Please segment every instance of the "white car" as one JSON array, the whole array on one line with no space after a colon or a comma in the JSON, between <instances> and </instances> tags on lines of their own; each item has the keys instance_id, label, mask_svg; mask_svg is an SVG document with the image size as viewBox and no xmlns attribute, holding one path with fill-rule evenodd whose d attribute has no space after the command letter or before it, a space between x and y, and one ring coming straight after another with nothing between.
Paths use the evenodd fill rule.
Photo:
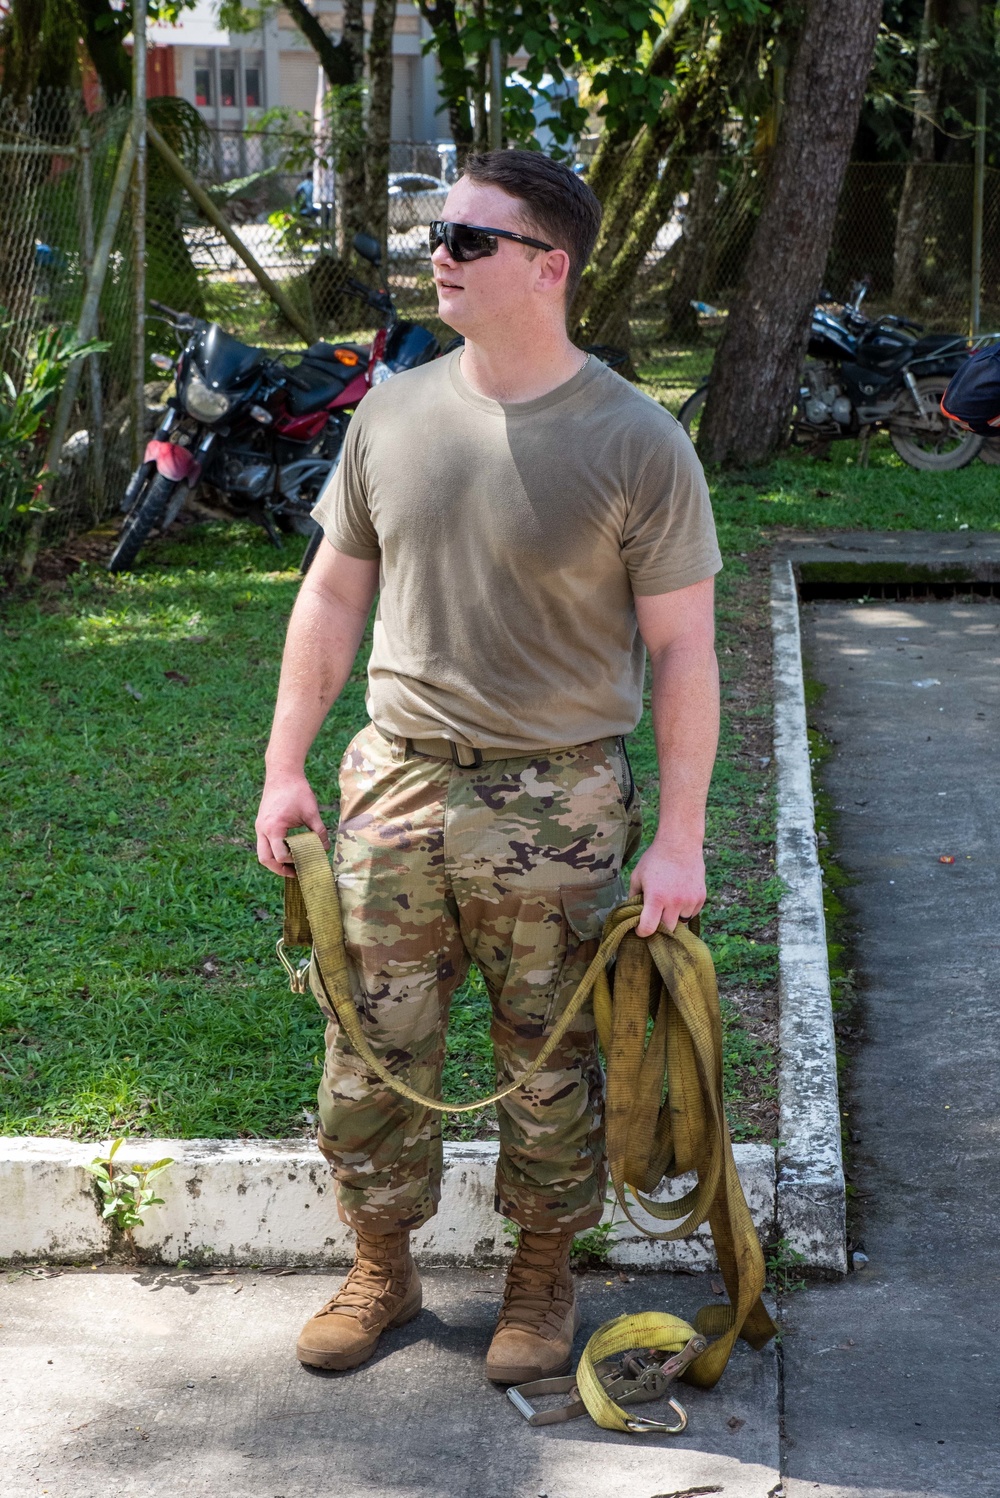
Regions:
<instances>
[{"instance_id":1,"label":"white car","mask_svg":"<svg viewBox=\"0 0 1000 1498\"><path fill-rule=\"evenodd\" d=\"M427 174L413 173L390 173L388 180L388 219L390 231L403 232L425 225L442 216L445 199L449 190L448 184L441 179Z\"/></svg>"}]
</instances>

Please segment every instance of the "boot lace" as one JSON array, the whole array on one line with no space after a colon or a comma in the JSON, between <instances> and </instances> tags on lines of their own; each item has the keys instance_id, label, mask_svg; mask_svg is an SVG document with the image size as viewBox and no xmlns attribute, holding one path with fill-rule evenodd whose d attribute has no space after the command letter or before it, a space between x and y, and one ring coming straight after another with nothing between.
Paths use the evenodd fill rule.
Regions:
<instances>
[{"instance_id":1,"label":"boot lace","mask_svg":"<svg viewBox=\"0 0 1000 1498\"><path fill-rule=\"evenodd\" d=\"M520 1327L535 1331L550 1330L555 1333L561 1326L572 1296L571 1288L563 1283L564 1271L561 1264L550 1262L539 1264L530 1262L520 1249L509 1268L497 1329Z\"/></svg>"},{"instance_id":2,"label":"boot lace","mask_svg":"<svg viewBox=\"0 0 1000 1498\"><path fill-rule=\"evenodd\" d=\"M386 1298L401 1298L405 1290L403 1264L381 1262L366 1257L355 1261L345 1281L336 1293L316 1314L344 1314L360 1316L377 1309Z\"/></svg>"}]
</instances>

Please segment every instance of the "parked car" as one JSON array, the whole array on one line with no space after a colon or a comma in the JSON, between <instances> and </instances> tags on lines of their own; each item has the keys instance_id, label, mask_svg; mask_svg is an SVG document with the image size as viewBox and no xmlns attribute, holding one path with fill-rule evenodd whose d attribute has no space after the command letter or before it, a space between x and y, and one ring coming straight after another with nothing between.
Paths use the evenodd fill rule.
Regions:
<instances>
[{"instance_id":1,"label":"parked car","mask_svg":"<svg viewBox=\"0 0 1000 1498\"><path fill-rule=\"evenodd\" d=\"M442 216L449 187L442 179L426 174L412 172L408 173L390 173L388 180L388 218L390 231L403 232L425 225Z\"/></svg>"}]
</instances>

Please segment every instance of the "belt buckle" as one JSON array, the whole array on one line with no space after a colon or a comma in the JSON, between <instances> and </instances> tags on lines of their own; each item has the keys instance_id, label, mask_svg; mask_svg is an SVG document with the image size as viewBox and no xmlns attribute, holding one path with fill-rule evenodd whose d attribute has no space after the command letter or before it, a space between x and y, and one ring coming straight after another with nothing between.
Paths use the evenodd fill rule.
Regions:
<instances>
[{"instance_id":1,"label":"belt buckle","mask_svg":"<svg viewBox=\"0 0 1000 1498\"><path fill-rule=\"evenodd\" d=\"M461 768L479 768L483 763L482 752L477 748L459 744L454 741L449 741L451 750L451 757L454 765ZM472 756L471 762L460 757L462 753Z\"/></svg>"}]
</instances>

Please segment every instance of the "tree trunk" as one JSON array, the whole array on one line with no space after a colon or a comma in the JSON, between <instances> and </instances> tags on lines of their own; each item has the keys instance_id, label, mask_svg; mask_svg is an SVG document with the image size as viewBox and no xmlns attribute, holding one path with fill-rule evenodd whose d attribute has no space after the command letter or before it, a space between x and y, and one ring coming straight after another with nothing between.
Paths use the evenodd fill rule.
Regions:
<instances>
[{"instance_id":1,"label":"tree trunk","mask_svg":"<svg viewBox=\"0 0 1000 1498\"><path fill-rule=\"evenodd\" d=\"M684 162L669 158L658 180L633 221L631 229L610 268L595 288L586 316L579 328L579 341L586 343L603 343L626 348L630 347L631 295L637 273L650 250L660 228L670 213L683 177Z\"/></svg>"},{"instance_id":2,"label":"tree trunk","mask_svg":"<svg viewBox=\"0 0 1000 1498\"><path fill-rule=\"evenodd\" d=\"M132 92L132 58L123 45L124 32L121 12L114 9L108 0L76 0L76 8L83 26L86 49L99 79L106 103L113 104L123 99L130 99Z\"/></svg>"},{"instance_id":3,"label":"tree trunk","mask_svg":"<svg viewBox=\"0 0 1000 1498\"><path fill-rule=\"evenodd\" d=\"M745 57L745 32L734 26L715 46L702 49L700 65L690 70L667 99L654 127L642 129L623 162L616 185L608 197L598 245L573 303L569 325L588 341L606 341L607 334L598 339L597 327L627 329L634 283L644 259L669 214L681 182L683 167L670 165L660 170L666 155L675 163L683 152L701 153L716 130L721 94L736 56ZM622 306L613 314L610 309L612 300L619 299Z\"/></svg>"},{"instance_id":4,"label":"tree trunk","mask_svg":"<svg viewBox=\"0 0 1000 1498\"><path fill-rule=\"evenodd\" d=\"M458 16L455 0L439 0L432 6L425 0L418 0L419 11L433 30L440 70L439 81L440 96L448 111L450 133L456 147L457 166L460 172L466 158L474 148L474 135L469 99L469 78L458 26Z\"/></svg>"},{"instance_id":5,"label":"tree trunk","mask_svg":"<svg viewBox=\"0 0 1000 1498\"><path fill-rule=\"evenodd\" d=\"M609 283L614 281L617 296L624 285L619 258L634 241L637 223L643 216L649 198L658 188L661 161L666 152L668 137L672 136L677 149L682 148L684 126L694 111L697 97L680 89L657 122L654 130L644 127L630 144L629 154L618 157L621 165L617 182L606 203L599 239L574 299L568 325L582 330L607 319L606 307ZM658 229L658 224L653 230L651 244Z\"/></svg>"},{"instance_id":6,"label":"tree trunk","mask_svg":"<svg viewBox=\"0 0 1000 1498\"><path fill-rule=\"evenodd\" d=\"M337 174L338 213L341 257L348 259L355 234L369 232L366 222L366 179L364 101L361 89L364 70L364 19L363 0L343 0L343 26L340 46L344 48L350 61L351 80L338 89L333 147Z\"/></svg>"},{"instance_id":7,"label":"tree trunk","mask_svg":"<svg viewBox=\"0 0 1000 1498\"><path fill-rule=\"evenodd\" d=\"M762 462L776 450L787 435L807 339L810 316L828 256L843 177L856 130L882 8L881 0L842 0L834 7L825 0L810 0L789 76L787 102L741 289L727 319L698 440L703 457L714 463L742 464Z\"/></svg>"},{"instance_id":8,"label":"tree trunk","mask_svg":"<svg viewBox=\"0 0 1000 1498\"><path fill-rule=\"evenodd\" d=\"M714 152L702 157L695 167L692 177L674 278L665 299L664 333L668 337L684 342L697 342L701 336L698 317L692 302L698 299L707 260L718 189L719 160Z\"/></svg>"},{"instance_id":9,"label":"tree trunk","mask_svg":"<svg viewBox=\"0 0 1000 1498\"><path fill-rule=\"evenodd\" d=\"M337 176L338 216L342 252L346 253L354 234L364 230L366 213L363 102L360 89L364 70L364 32L362 0L344 0L341 39L336 42L303 0L282 0L283 5L313 50L332 90L339 91L336 112L337 129L333 147L334 162Z\"/></svg>"},{"instance_id":10,"label":"tree trunk","mask_svg":"<svg viewBox=\"0 0 1000 1498\"><path fill-rule=\"evenodd\" d=\"M934 161L935 123L940 85L937 28L940 23L940 0L925 0L914 92L914 113L910 154L898 213L894 251L893 297L901 310L918 310L920 286L931 174L926 165Z\"/></svg>"},{"instance_id":11,"label":"tree trunk","mask_svg":"<svg viewBox=\"0 0 1000 1498\"><path fill-rule=\"evenodd\" d=\"M369 99L366 160L366 231L374 236L382 247L383 265L387 265L388 213L388 180L390 148L393 76L392 43L398 0L375 0L368 51Z\"/></svg>"},{"instance_id":12,"label":"tree trunk","mask_svg":"<svg viewBox=\"0 0 1000 1498\"><path fill-rule=\"evenodd\" d=\"M361 66L360 55L356 57L353 50L356 37L353 31L349 42L346 13L341 42L336 42L302 0L283 0L284 6L315 53L331 88L352 84L361 77ZM363 31L360 50L363 55Z\"/></svg>"}]
</instances>

